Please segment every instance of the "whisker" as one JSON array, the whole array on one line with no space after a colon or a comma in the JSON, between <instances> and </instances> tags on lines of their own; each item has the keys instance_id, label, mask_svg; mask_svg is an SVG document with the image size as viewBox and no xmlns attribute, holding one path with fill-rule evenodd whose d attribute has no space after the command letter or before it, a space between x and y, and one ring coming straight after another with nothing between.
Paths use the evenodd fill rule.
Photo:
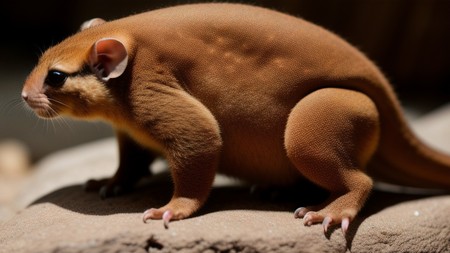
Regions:
<instances>
[{"instance_id":1,"label":"whisker","mask_svg":"<svg viewBox=\"0 0 450 253\"><path fill-rule=\"evenodd\" d=\"M26 112L27 118L31 120L31 119L35 119L34 124L32 128L33 131L35 131L38 127L41 120L36 114L33 110L24 104L24 108Z\"/></svg>"},{"instance_id":2,"label":"whisker","mask_svg":"<svg viewBox=\"0 0 450 253\"><path fill-rule=\"evenodd\" d=\"M75 132L71 125L69 124L68 120L63 117L59 117L61 118L57 118L63 123L64 123L65 127L66 125L67 127L71 133L74 133Z\"/></svg>"},{"instance_id":3,"label":"whisker","mask_svg":"<svg viewBox=\"0 0 450 253\"><path fill-rule=\"evenodd\" d=\"M2 105L4 106L11 106L9 105L14 104L18 102L18 99L14 98L15 99L12 99L7 102Z\"/></svg>"},{"instance_id":4,"label":"whisker","mask_svg":"<svg viewBox=\"0 0 450 253\"><path fill-rule=\"evenodd\" d=\"M48 122L45 118L43 121L44 123L45 133L44 131L45 135L48 135Z\"/></svg>"},{"instance_id":5,"label":"whisker","mask_svg":"<svg viewBox=\"0 0 450 253\"><path fill-rule=\"evenodd\" d=\"M41 58L45 51L45 49L44 51L42 47L44 47L37 44L34 44L35 49L36 47L37 52L35 51L36 56L38 59Z\"/></svg>"},{"instance_id":6,"label":"whisker","mask_svg":"<svg viewBox=\"0 0 450 253\"><path fill-rule=\"evenodd\" d=\"M57 132L57 128L56 127L55 122L58 124L59 128L62 128L62 123L61 125L60 117L55 117L57 118L52 117L46 120L50 121L51 121L51 122L53 129L53 133L55 133ZM48 113L49 116L57 115L57 113L53 108L49 108L50 111Z\"/></svg>"},{"instance_id":7,"label":"whisker","mask_svg":"<svg viewBox=\"0 0 450 253\"><path fill-rule=\"evenodd\" d=\"M49 134L49 135L53 133L53 134L57 133L56 132L53 120L48 118L46 119L47 125L47 134ZM52 131L53 128L53 132Z\"/></svg>"},{"instance_id":8,"label":"whisker","mask_svg":"<svg viewBox=\"0 0 450 253\"><path fill-rule=\"evenodd\" d=\"M22 107L24 111L25 111L28 118L29 119L34 118L32 119L37 119L38 122L39 118L39 117L36 116L35 112L24 103L23 102L23 106Z\"/></svg>"},{"instance_id":9,"label":"whisker","mask_svg":"<svg viewBox=\"0 0 450 253\"><path fill-rule=\"evenodd\" d=\"M20 99L13 99L11 100L0 107L0 112L2 112L4 111L6 115L10 115L11 111L13 111L19 107L22 103L23 101Z\"/></svg>"},{"instance_id":10,"label":"whisker","mask_svg":"<svg viewBox=\"0 0 450 253\"><path fill-rule=\"evenodd\" d=\"M54 102L61 105L66 107L70 109L72 108L68 105L58 100L52 98L48 98L49 101Z\"/></svg>"},{"instance_id":11,"label":"whisker","mask_svg":"<svg viewBox=\"0 0 450 253\"><path fill-rule=\"evenodd\" d=\"M56 134L57 130L56 131L55 120L51 119L48 120L52 123L51 124L53 129L53 134Z\"/></svg>"},{"instance_id":12,"label":"whisker","mask_svg":"<svg viewBox=\"0 0 450 253\"><path fill-rule=\"evenodd\" d=\"M52 122L52 124L54 128L56 134L56 127L54 123L56 122L58 124L59 128L64 128L64 127L68 128L71 132L74 132L72 127L67 121L64 117L52 117L52 118L48 120L51 120ZM51 115L58 115L58 114L53 108L49 108L50 112L48 113Z\"/></svg>"},{"instance_id":13,"label":"whisker","mask_svg":"<svg viewBox=\"0 0 450 253\"><path fill-rule=\"evenodd\" d=\"M63 123L62 125L61 117L57 117L57 118L52 119L52 122L56 122L56 124L53 125L56 125L57 124L58 128L64 128Z\"/></svg>"}]
</instances>

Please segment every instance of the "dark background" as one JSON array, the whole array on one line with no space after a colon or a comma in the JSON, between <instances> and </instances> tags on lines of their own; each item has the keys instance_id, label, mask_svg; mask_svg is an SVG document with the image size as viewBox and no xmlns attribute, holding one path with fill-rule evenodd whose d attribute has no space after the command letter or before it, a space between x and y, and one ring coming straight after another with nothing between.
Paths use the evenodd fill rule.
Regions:
<instances>
[{"instance_id":1,"label":"dark background","mask_svg":"<svg viewBox=\"0 0 450 253\"><path fill-rule=\"evenodd\" d=\"M367 54L383 71L391 81L403 103L418 114L424 113L450 100L450 0L301 0L293 1L226 1L246 3L268 7L301 17L334 31ZM185 3L206 2L208 1L127 1L111 0L105 1L42 0L38 1L4 1L0 3L0 23L2 27L0 45L0 141L11 138L21 140L30 147L34 159L38 159L52 151L91 140L112 135L111 129L103 123L85 123L68 120L50 121L39 120L26 110L20 102L20 92L22 84L28 73L36 63L41 52L76 31L82 22L97 16L110 20L153 9Z\"/></svg>"}]
</instances>

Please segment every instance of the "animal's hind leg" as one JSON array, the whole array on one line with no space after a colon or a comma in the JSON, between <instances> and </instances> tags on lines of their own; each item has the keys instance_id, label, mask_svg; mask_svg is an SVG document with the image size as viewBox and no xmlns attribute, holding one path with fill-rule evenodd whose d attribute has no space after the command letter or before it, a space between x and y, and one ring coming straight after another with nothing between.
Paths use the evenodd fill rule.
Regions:
<instances>
[{"instance_id":1,"label":"animal's hind leg","mask_svg":"<svg viewBox=\"0 0 450 253\"><path fill-rule=\"evenodd\" d=\"M364 204L372 188L372 181L363 171L366 165L372 156L377 146L379 137L379 121L377 109L371 99L362 93L350 90L335 88L325 88L314 92L305 97L294 107L289 116L285 133L285 147L289 158L303 176L331 192L331 196L327 203L316 207L300 208L295 213L298 218L303 218L305 226L322 222L325 232L330 225L342 223L342 231L346 232L349 223L356 215Z\"/></svg>"}]
</instances>

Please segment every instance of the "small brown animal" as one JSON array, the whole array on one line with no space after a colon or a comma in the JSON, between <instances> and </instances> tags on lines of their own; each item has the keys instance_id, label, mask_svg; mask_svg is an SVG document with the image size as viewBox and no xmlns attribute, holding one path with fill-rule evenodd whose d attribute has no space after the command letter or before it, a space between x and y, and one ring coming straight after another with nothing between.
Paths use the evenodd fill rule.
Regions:
<instances>
[{"instance_id":1,"label":"small brown animal","mask_svg":"<svg viewBox=\"0 0 450 253\"><path fill-rule=\"evenodd\" d=\"M301 19L267 9L237 4L192 4L152 11L109 22L97 19L83 23L82 30L46 51L24 84L22 97L40 117L50 118L65 114L80 118L100 118L112 123L116 128L120 152L120 165L115 175L108 181L89 181L88 188L100 188L101 196L109 196L133 184L148 171L148 166L159 153L169 162L174 185L173 197L166 206L145 211L143 219L163 219L166 226L170 220L187 218L200 208L208 197L215 173L220 172L259 184L287 185L303 177L330 191L330 198L320 206L303 207L295 210L295 217L302 218L305 225L322 222L325 231L331 225L340 223L344 232L364 204L372 188L372 178L409 186L450 189L450 158L427 147L416 138L407 125L391 86L376 66L359 51L331 32Z\"/></svg>"}]
</instances>

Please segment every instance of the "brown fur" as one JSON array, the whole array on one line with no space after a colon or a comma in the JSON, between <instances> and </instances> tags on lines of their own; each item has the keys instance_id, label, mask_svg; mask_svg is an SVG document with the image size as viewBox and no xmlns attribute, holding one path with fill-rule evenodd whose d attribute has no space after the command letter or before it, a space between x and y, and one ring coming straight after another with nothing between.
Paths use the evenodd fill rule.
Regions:
<instances>
[{"instance_id":1,"label":"brown fur","mask_svg":"<svg viewBox=\"0 0 450 253\"><path fill-rule=\"evenodd\" d=\"M329 202L317 207L304 208L295 213L307 224L324 221L325 230L330 224L343 223L344 230L363 205L372 187L372 180L364 172L369 165L371 175L389 182L413 186L450 188L450 158L428 148L414 137L402 117L399 104L387 81L376 67L360 52L337 36L304 20L262 8L231 4L199 4L181 6L153 11L105 23L101 19L85 23L81 31L46 51L24 85L23 96L41 117L53 117L62 113L82 118L102 118L112 123L117 129L121 161L117 173L102 189L105 196L119 188L135 183L144 172L157 153L164 155L169 162L175 186L173 198L165 207L147 211L143 219L159 219L169 210L169 220L186 218L199 209L208 196L216 170L255 183L286 185L303 176L332 192ZM44 82L47 73L51 68L71 74L62 87L51 87ZM109 51L122 53L109 56L118 63L112 63L96 52L104 47L97 41L107 38L116 40L104 42ZM99 62L107 66L104 72L95 72ZM91 188L99 188L104 182L92 181ZM126 69L116 68L119 62L127 63ZM126 51L120 50L122 44Z\"/></svg>"}]
</instances>

